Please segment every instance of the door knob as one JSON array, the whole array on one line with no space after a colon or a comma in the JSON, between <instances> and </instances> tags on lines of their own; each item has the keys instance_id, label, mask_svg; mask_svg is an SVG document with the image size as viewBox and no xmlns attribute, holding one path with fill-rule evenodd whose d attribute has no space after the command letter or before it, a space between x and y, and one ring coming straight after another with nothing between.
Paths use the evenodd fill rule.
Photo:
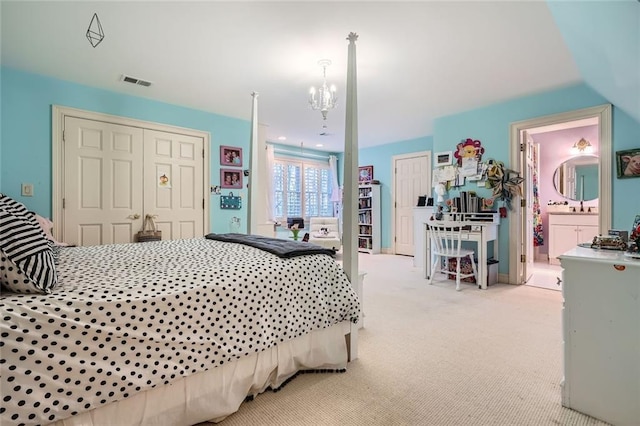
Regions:
<instances>
[{"instance_id":1,"label":"door knob","mask_svg":"<svg viewBox=\"0 0 640 426\"><path fill-rule=\"evenodd\" d=\"M135 220L136 220L140 218L140 215L138 214L132 214L134 215L129 215L128 218Z\"/></svg>"}]
</instances>

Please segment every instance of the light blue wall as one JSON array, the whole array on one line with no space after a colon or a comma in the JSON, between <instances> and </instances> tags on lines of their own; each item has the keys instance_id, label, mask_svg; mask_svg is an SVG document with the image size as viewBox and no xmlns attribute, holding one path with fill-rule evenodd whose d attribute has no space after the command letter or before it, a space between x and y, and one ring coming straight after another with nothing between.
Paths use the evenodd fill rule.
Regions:
<instances>
[{"instance_id":1,"label":"light blue wall","mask_svg":"<svg viewBox=\"0 0 640 426\"><path fill-rule=\"evenodd\" d=\"M392 143L359 150L359 165L364 166L369 165L373 165L374 175L374 179L379 180L381 184L381 247L386 250L392 246L391 237L392 226L391 222L392 212L391 199L392 187L392 156L422 151L428 151L432 150L432 137L428 136L419 138Z\"/></svg>"},{"instance_id":2,"label":"light blue wall","mask_svg":"<svg viewBox=\"0 0 640 426\"><path fill-rule=\"evenodd\" d=\"M598 173L598 165L583 165L575 167L576 183L576 194L578 199L587 200L592 200L598 197L599 178ZM584 184L584 190L582 189Z\"/></svg>"},{"instance_id":3,"label":"light blue wall","mask_svg":"<svg viewBox=\"0 0 640 426\"><path fill-rule=\"evenodd\" d=\"M210 154L211 158L210 179L211 185L219 185L219 145L241 146L247 152L250 136L250 122L133 96L98 89L3 67L0 70L1 101L0 178L0 191L24 203L28 208L46 216L51 216L52 200L52 151L51 118L52 104L194 129L209 132L211 137ZM212 232L228 232L230 219L234 216L242 217L241 233L246 229L246 207L241 210L219 210L219 196L211 195L210 200L210 223ZM34 184L34 197L24 197L20 195L22 181ZM238 191L246 197L246 188ZM248 100L247 108L250 112L251 104Z\"/></svg>"},{"instance_id":4,"label":"light blue wall","mask_svg":"<svg viewBox=\"0 0 640 426\"><path fill-rule=\"evenodd\" d=\"M548 7L579 71L583 81L587 82L594 90L605 95L610 103L615 105L639 122L640 120L640 6L636 0L596 1L569 1L547 0Z\"/></svg>"},{"instance_id":5,"label":"light blue wall","mask_svg":"<svg viewBox=\"0 0 640 426\"><path fill-rule=\"evenodd\" d=\"M586 85L583 84L529 96L437 119L434 123L434 136L433 147L434 151L454 150L457 143L462 139L471 138L480 140L485 148L483 159L492 158L503 162L508 165L510 161L509 129L512 122L605 104L607 100ZM613 177L612 227L619 229L629 229L636 214L640 214L640 179L617 179ZM638 139L640 132L640 124L625 113L614 106L613 111L613 152L640 146ZM509 247L508 218L501 220L499 267L501 273L508 273ZM480 196L490 195L488 190L478 191ZM615 170L615 158L612 163L612 170ZM464 189L472 189L468 184Z\"/></svg>"},{"instance_id":6,"label":"light blue wall","mask_svg":"<svg viewBox=\"0 0 640 426\"><path fill-rule=\"evenodd\" d=\"M219 145L231 145L249 149L250 122L242 120L89 87L2 67L0 79L0 155L0 190L26 204L28 208L46 215L51 215L51 105L59 105L206 131L211 134L211 185L219 184ZM374 165L374 178L381 181L382 227L382 248L391 248L391 156L427 150L434 152L452 150L461 139L472 138L480 140L485 148L484 158L492 158L509 163L509 127L512 122L604 104L609 101L586 85L576 85L435 119L433 136L401 141L359 150L359 165ZM640 214L640 179L617 179L613 177L613 228L629 229L636 214ZM613 151L639 148L640 123L618 108L613 106ZM231 216L242 217L242 232L246 227L246 210L219 210L219 196L211 196L211 232L227 232ZM500 273L508 272L508 219L502 221L500 237ZM34 183L35 197L20 197L21 182ZM342 182L343 156L339 154L339 175ZM489 190L473 188L482 196L490 195ZM615 172L615 157L611 167Z\"/></svg>"},{"instance_id":7,"label":"light blue wall","mask_svg":"<svg viewBox=\"0 0 640 426\"><path fill-rule=\"evenodd\" d=\"M382 182L382 248L391 248L391 159L392 155L428 150L434 152L454 150L456 145L463 139L470 138L480 140L485 150L483 160L492 158L510 165L510 151L509 132L511 123L538 117L605 104L609 101L586 85L580 84L543 93L524 97L436 119L434 123L434 135L409 141L402 141L360 150L359 157L359 165L374 165L374 177ZM640 214L640 179L617 179L614 175L612 193L612 226L617 229L629 229L636 214ZM640 132L640 123L614 105L613 109L612 152L640 147L638 136ZM509 217L502 219L500 237L499 269L501 273L508 273L509 257L508 247L509 237L508 231ZM471 185L467 185L460 190L474 190L482 197L491 196L491 190ZM612 168L615 174L615 155L612 155ZM453 190L447 195L455 196L459 190Z\"/></svg>"}]
</instances>

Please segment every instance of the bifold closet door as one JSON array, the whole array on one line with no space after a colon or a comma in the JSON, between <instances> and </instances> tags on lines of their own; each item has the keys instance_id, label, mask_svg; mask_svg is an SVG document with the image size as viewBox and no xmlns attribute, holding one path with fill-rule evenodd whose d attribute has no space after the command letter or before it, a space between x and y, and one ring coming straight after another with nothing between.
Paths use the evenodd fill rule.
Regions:
<instances>
[{"instance_id":1,"label":"bifold closet door","mask_svg":"<svg viewBox=\"0 0 640 426\"><path fill-rule=\"evenodd\" d=\"M143 144L143 129L98 121L70 117L66 117L64 123L64 148L63 231L62 240L70 244L83 245L91 245L132 242L135 234L141 227L143 210L142 182Z\"/></svg>"},{"instance_id":2,"label":"bifold closet door","mask_svg":"<svg viewBox=\"0 0 640 426\"><path fill-rule=\"evenodd\" d=\"M162 239L174 239L199 237L204 235L204 176L204 138L172 133L144 129L144 213L153 215L157 226L162 232Z\"/></svg>"}]
</instances>

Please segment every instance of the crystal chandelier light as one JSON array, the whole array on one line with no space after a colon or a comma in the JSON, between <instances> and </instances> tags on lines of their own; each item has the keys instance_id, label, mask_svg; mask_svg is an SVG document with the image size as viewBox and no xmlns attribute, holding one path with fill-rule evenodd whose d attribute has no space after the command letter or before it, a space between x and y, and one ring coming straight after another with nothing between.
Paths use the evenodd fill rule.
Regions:
<instances>
[{"instance_id":1,"label":"crystal chandelier light","mask_svg":"<svg viewBox=\"0 0 640 426\"><path fill-rule=\"evenodd\" d=\"M323 69L323 81L322 86L317 89L315 87L311 87L310 92L310 97L309 102L313 110L320 110L324 120L327 119L328 110L334 108L337 102L336 89L335 85L328 86L326 79L326 69L331 63L331 61L327 59L322 59L318 63Z\"/></svg>"}]
</instances>

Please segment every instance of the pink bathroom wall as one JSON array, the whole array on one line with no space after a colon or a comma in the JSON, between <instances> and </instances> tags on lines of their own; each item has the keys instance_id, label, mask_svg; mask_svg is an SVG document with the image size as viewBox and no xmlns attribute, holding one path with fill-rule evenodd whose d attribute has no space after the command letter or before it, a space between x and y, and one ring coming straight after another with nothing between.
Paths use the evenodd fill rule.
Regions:
<instances>
[{"instance_id":1,"label":"pink bathroom wall","mask_svg":"<svg viewBox=\"0 0 640 426\"><path fill-rule=\"evenodd\" d=\"M594 154L597 155L599 150L599 137L597 125L587 126L541 133L535 133L531 135L535 143L539 144L540 150L540 158L539 195L543 228L544 245L539 248L539 253L548 254L548 221L547 202L552 201L569 201L570 206L580 204L575 201L568 200L557 192L553 184L553 176L557 167L565 161L574 156L570 150L574 143L582 138L590 142L594 149ZM597 206L597 199L583 204L587 206Z\"/></svg>"}]
</instances>

